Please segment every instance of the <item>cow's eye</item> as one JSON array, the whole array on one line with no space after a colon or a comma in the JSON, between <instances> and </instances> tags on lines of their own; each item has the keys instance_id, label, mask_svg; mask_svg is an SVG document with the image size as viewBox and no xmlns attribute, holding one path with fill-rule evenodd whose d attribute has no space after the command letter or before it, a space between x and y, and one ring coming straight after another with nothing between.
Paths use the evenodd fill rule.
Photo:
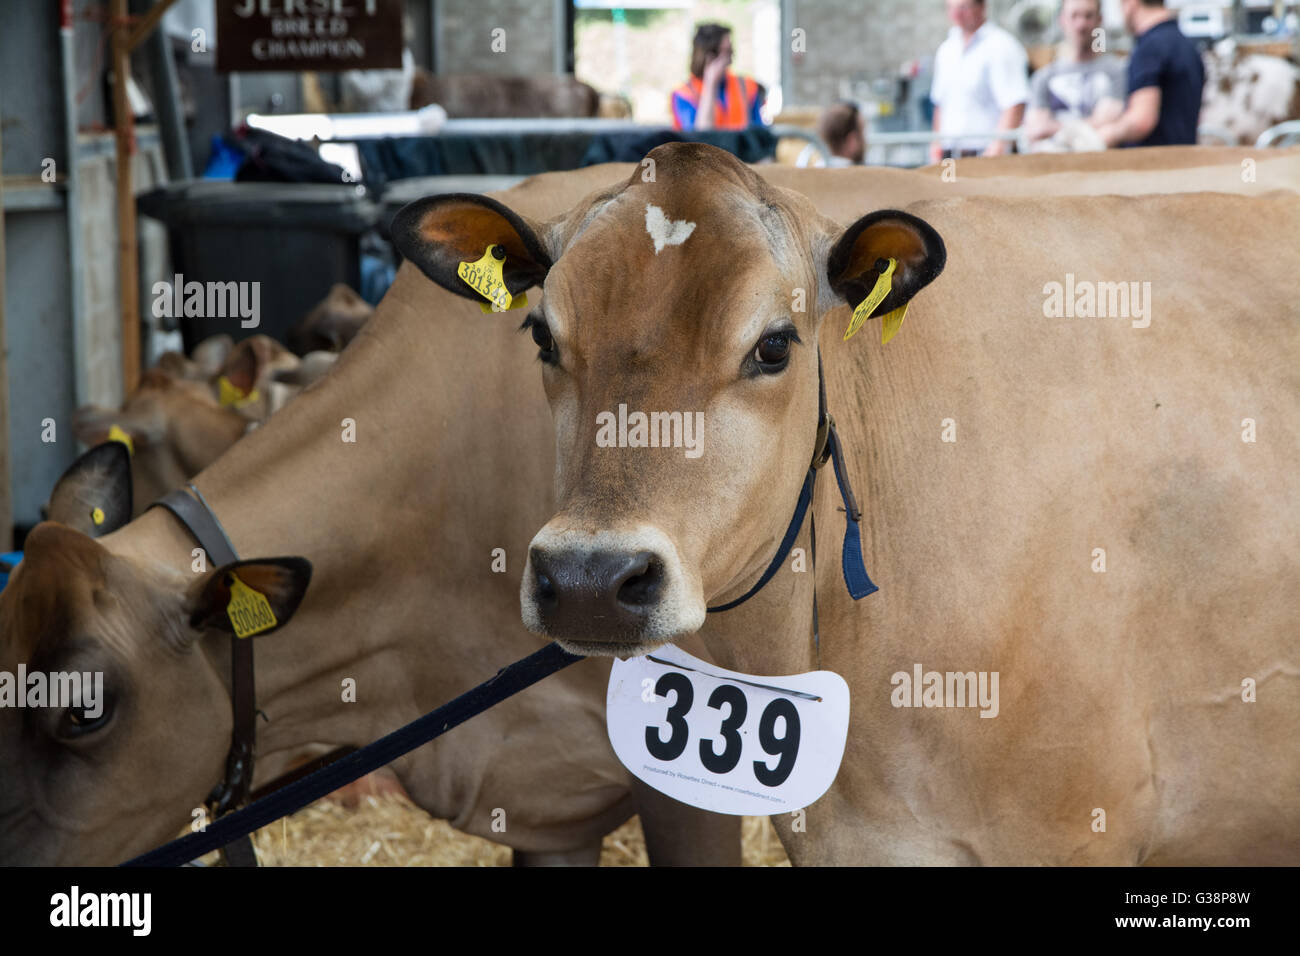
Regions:
<instances>
[{"instance_id":1,"label":"cow's eye","mask_svg":"<svg viewBox=\"0 0 1300 956\"><path fill-rule=\"evenodd\" d=\"M754 358L760 370L767 374L773 374L782 370L788 363L793 336L790 331L780 331L767 334L759 341L754 353Z\"/></svg>"},{"instance_id":2,"label":"cow's eye","mask_svg":"<svg viewBox=\"0 0 1300 956\"><path fill-rule=\"evenodd\" d=\"M65 709L59 722L58 731L59 736L65 738L78 738L102 729L112 717L114 706L113 698L106 694L104 699L96 709L100 712L91 717L86 706L73 706Z\"/></svg>"},{"instance_id":3,"label":"cow's eye","mask_svg":"<svg viewBox=\"0 0 1300 956\"><path fill-rule=\"evenodd\" d=\"M530 329L532 337L539 350L539 359L548 364L555 364L558 358L555 344L545 319L533 316L529 316L524 322L524 327Z\"/></svg>"}]
</instances>

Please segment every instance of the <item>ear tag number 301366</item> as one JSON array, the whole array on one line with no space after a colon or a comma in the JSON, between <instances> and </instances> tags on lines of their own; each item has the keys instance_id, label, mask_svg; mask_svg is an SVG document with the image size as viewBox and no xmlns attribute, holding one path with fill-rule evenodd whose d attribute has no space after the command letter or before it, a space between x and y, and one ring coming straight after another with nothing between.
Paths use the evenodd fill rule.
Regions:
<instances>
[{"instance_id":1,"label":"ear tag number 301366","mask_svg":"<svg viewBox=\"0 0 1300 956\"><path fill-rule=\"evenodd\" d=\"M457 268L457 275L488 302L479 304L482 312L500 312L527 307L527 293L513 298L504 284L503 271L506 255L504 247L490 243L481 258L476 261L461 261Z\"/></svg>"},{"instance_id":2,"label":"ear tag number 301366","mask_svg":"<svg viewBox=\"0 0 1300 956\"><path fill-rule=\"evenodd\" d=\"M888 295L892 289L892 278L897 265L897 259L889 258L885 267L881 269L874 287L868 295L855 309L843 337L845 342L858 332L874 310ZM907 312L908 302L882 317L881 345L888 343L898 331Z\"/></svg>"},{"instance_id":3,"label":"ear tag number 301366","mask_svg":"<svg viewBox=\"0 0 1300 956\"><path fill-rule=\"evenodd\" d=\"M669 644L645 656L614 662L607 694L607 728L613 749L625 767L642 781L683 803L716 812L737 815L766 815L789 812L810 805L824 794L836 777L845 748L849 714L849 689L842 677L828 670L781 677L760 677L724 670Z\"/></svg>"}]
</instances>

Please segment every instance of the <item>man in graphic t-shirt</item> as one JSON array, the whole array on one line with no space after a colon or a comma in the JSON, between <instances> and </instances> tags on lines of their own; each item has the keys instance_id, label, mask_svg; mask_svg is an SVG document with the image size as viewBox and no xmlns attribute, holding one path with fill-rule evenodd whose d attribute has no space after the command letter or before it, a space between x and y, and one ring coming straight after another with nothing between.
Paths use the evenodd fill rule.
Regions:
<instances>
[{"instance_id":1,"label":"man in graphic t-shirt","mask_svg":"<svg viewBox=\"0 0 1300 956\"><path fill-rule=\"evenodd\" d=\"M1063 0L1058 20L1065 37L1054 60L1034 73L1030 83L1029 106L1025 123L1026 135L1031 143L1049 138L1060 132L1066 123L1093 120L1099 124L1114 119L1124 111L1125 65L1121 59L1094 52L1095 35L1102 25L1101 0Z\"/></svg>"}]
</instances>

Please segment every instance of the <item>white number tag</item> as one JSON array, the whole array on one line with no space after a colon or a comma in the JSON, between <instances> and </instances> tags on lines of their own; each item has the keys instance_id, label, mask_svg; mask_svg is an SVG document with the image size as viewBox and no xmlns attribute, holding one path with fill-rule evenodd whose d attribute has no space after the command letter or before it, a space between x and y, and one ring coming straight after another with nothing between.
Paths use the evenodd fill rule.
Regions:
<instances>
[{"instance_id":1,"label":"white number tag","mask_svg":"<svg viewBox=\"0 0 1300 956\"><path fill-rule=\"evenodd\" d=\"M761 677L724 670L668 644L649 655L614 662L607 694L607 728L613 749L626 768L638 778L679 801L711 811L739 815L766 815L789 812L810 805L828 790L838 771L846 743L849 712L849 689L842 677L828 670L781 677Z\"/></svg>"}]
</instances>

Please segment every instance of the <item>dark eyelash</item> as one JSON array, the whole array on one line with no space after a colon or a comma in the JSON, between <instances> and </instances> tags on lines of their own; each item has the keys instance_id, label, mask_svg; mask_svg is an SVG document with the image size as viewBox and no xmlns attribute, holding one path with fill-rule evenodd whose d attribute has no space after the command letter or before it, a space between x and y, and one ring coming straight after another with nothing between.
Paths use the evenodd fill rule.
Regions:
<instances>
[{"instance_id":1,"label":"dark eyelash","mask_svg":"<svg viewBox=\"0 0 1300 956\"><path fill-rule=\"evenodd\" d=\"M524 331L534 326L543 325L543 321L534 315L529 313L524 319L516 331L520 332Z\"/></svg>"},{"instance_id":2,"label":"dark eyelash","mask_svg":"<svg viewBox=\"0 0 1300 956\"><path fill-rule=\"evenodd\" d=\"M795 326L791 325L778 327L763 333L760 337L760 341L770 336L777 335L783 335L789 338L792 343L802 345L803 343L799 335Z\"/></svg>"}]
</instances>

